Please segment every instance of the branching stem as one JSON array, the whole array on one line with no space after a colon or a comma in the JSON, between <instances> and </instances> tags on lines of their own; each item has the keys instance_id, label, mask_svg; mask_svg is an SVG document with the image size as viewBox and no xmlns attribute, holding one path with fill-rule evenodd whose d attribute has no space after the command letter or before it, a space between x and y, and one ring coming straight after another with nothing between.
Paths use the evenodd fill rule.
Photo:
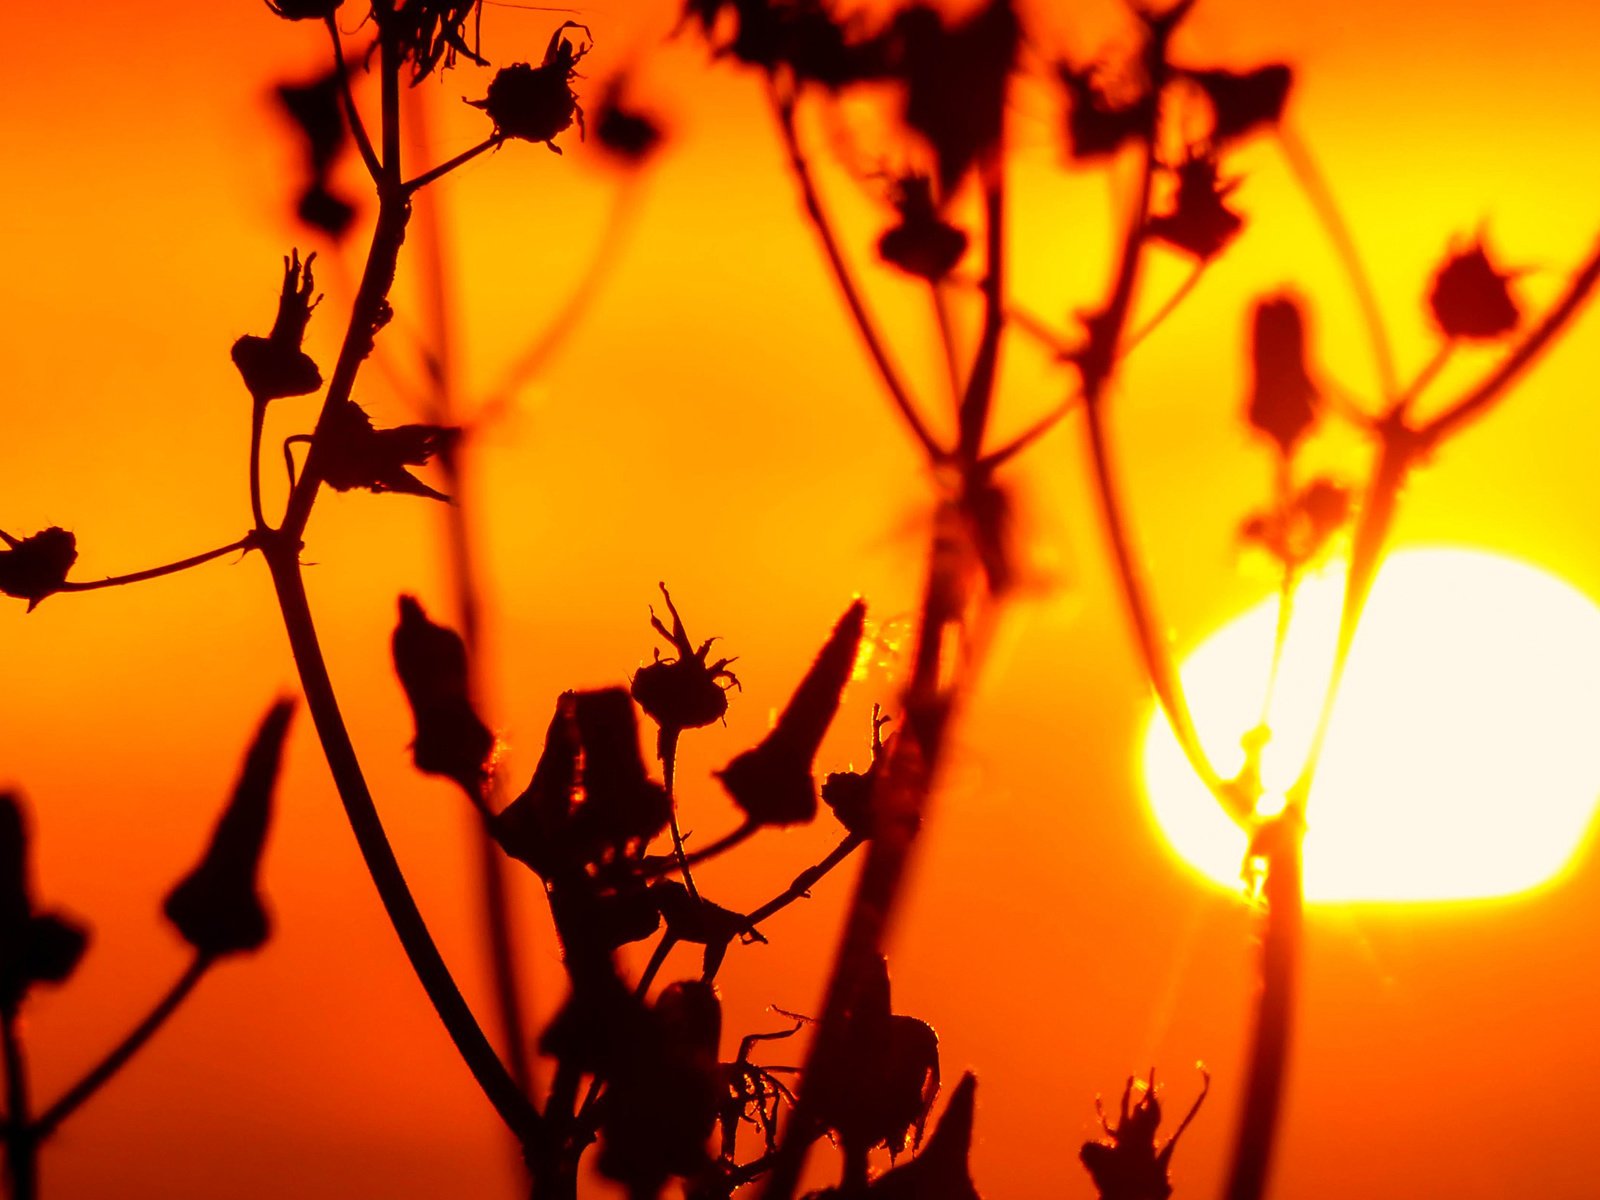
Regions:
<instances>
[{"instance_id":1,"label":"branching stem","mask_svg":"<svg viewBox=\"0 0 1600 1200\"><path fill-rule=\"evenodd\" d=\"M174 562L124 575L84 581L69 581L58 587L57 592L84 592L134 584L181 572L235 552L245 552L258 547L257 536L253 533L226 545Z\"/></svg>"}]
</instances>

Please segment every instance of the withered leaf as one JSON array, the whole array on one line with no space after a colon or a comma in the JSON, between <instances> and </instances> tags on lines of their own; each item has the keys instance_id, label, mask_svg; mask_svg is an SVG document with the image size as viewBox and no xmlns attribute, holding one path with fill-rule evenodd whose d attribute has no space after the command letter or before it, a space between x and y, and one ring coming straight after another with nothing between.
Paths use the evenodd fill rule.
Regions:
<instances>
[{"instance_id":1,"label":"withered leaf","mask_svg":"<svg viewBox=\"0 0 1600 1200\"><path fill-rule=\"evenodd\" d=\"M422 466L454 444L461 434L458 428L414 423L386 429L375 429L369 416L354 402L346 401L332 407L318 433L314 453L323 480L336 490L368 489L376 493L397 492L449 502L449 497L422 482L404 468L408 466Z\"/></svg>"}]
</instances>

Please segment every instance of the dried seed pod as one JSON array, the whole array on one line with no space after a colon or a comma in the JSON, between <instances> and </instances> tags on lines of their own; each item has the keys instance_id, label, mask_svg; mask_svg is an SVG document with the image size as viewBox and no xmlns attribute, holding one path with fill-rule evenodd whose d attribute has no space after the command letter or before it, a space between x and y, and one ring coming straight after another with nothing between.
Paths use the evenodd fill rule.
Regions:
<instances>
[{"instance_id":1,"label":"dried seed pod","mask_svg":"<svg viewBox=\"0 0 1600 1200\"><path fill-rule=\"evenodd\" d=\"M657 649L654 661L636 672L631 684L631 696L660 727L663 742L684 730L708 726L724 718L728 708L727 688L740 686L736 677L728 668L734 659L726 658L707 663L709 650L716 638L709 638L696 649L663 582L658 584L672 619L670 632L652 610L651 625L677 652L675 657L662 659Z\"/></svg>"},{"instance_id":2,"label":"dried seed pod","mask_svg":"<svg viewBox=\"0 0 1600 1200\"><path fill-rule=\"evenodd\" d=\"M953 270L966 251L968 240L966 233L942 219L934 202L931 179L913 172L895 180L892 200L899 217L898 223L881 235L877 245L880 258L914 276L933 282L943 279Z\"/></svg>"},{"instance_id":3,"label":"dried seed pod","mask_svg":"<svg viewBox=\"0 0 1600 1200\"><path fill-rule=\"evenodd\" d=\"M213 957L256 950L266 941L270 931L270 919L258 891L259 865L271 817L272 799L281 763L282 752L294 708L294 702L281 699L268 710L250 747L230 802L219 820L205 854L196 868L173 888L166 899L162 910L184 939L202 955Z\"/></svg>"},{"instance_id":4,"label":"dried seed pod","mask_svg":"<svg viewBox=\"0 0 1600 1200\"><path fill-rule=\"evenodd\" d=\"M1213 107L1213 122L1210 139L1215 146L1240 138L1265 127L1277 124L1281 118L1293 78L1291 68L1283 64L1272 64L1250 71L1238 73L1222 69L1186 70L1181 73L1204 92Z\"/></svg>"},{"instance_id":5,"label":"dried seed pod","mask_svg":"<svg viewBox=\"0 0 1600 1200\"><path fill-rule=\"evenodd\" d=\"M1172 208L1168 212L1150 217L1147 227L1150 235L1205 262L1215 257L1235 238L1244 225L1243 218L1227 207L1226 200L1239 184L1237 180L1219 181L1217 160L1212 152L1191 153L1176 169L1178 185Z\"/></svg>"},{"instance_id":6,"label":"dried seed pod","mask_svg":"<svg viewBox=\"0 0 1600 1200\"><path fill-rule=\"evenodd\" d=\"M845 612L768 736L757 747L738 756L717 774L725 789L751 822L763 825L788 825L811 821L817 812L817 789L813 774L814 759L852 671L864 628L865 604L858 600Z\"/></svg>"},{"instance_id":7,"label":"dried seed pod","mask_svg":"<svg viewBox=\"0 0 1600 1200\"><path fill-rule=\"evenodd\" d=\"M1319 394L1307 370L1305 324L1299 303L1291 297L1279 295L1258 302L1253 315L1251 345L1253 375L1248 417L1251 425L1271 437L1285 456L1291 453L1296 443L1315 422L1315 403Z\"/></svg>"},{"instance_id":8,"label":"dried seed pod","mask_svg":"<svg viewBox=\"0 0 1600 1200\"><path fill-rule=\"evenodd\" d=\"M0 531L0 541L5 543L0 552L0 593L27 600L29 613L45 598L60 589L77 557L75 535L58 527L51 527L19 540Z\"/></svg>"},{"instance_id":9,"label":"dried seed pod","mask_svg":"<svg viewBox=\"0 0 1600 1200\"><path fill-rule=\"evenodd\" d=\"M1432 314L1446 336L1480 340L1496 339L1514 331L1520 322L1520 311L1508 288L1513 276L1496 269L1489 259L1481 237L1471 248L1452 255L1436 274L1429 298Z\"/></svg>"},{"instance_id":10,"label":"dried seed pod","mask_svg":"<svg viewBox=\"0 0 1600 1200\"><path fill-rule=\"evenodd\" d=\"M415 736L411 748L417 769L453 780L474 800L481 797L495 743L494 735L477 715L469 696L467 651L461 638L451 629L431 622L413 596L399 598L399 621L392 637L392 658L414 718Z\"/></svg>"},{"instance_id":11,"label":"dried seed pod","mask_svg":"<svg viewBox=\"0 0 1600 1200\"><path fill-rule=\"evenodd\" d=\"M1080 1159L1093 1180L1101 1200L1166 1200L1172 1192L1169 1176L1170 1161L1177 1142L1198 1111L1209 1090L1209 1075L1201 1068L1204 1083L1200 1094L1172 1137L1158 1149L1156 1139L1162 1111L1155 1095L1154 1068L1138 1102L1131 1101L1136 1082L1130 1075L1122 1095L1118 1125L1113 1129L1098 1098L1095 1105L1106 1138L1085 1143L1080 1150Z\"/></svg>"},{"instance_id":12,"label":"dried seed pod","mask_svg":"<svg viewBox=\"0 0 1600 1200\"><path fill-rule=\"evenodd\" d=\"M576 123L584 134L584 115L571 86L576 66L592 47L592 38L587 27L571 20L560 25L552 36L542 63L536 67L523 62L501 69L490 83L484 100L467 102L485 111L494 123L494 136L499 139L514 138L545 143L554 153L562 153L553 139ZM562 35L568 29L580 29L591 41L575 43Z\"/></svg>"}]
</instances>

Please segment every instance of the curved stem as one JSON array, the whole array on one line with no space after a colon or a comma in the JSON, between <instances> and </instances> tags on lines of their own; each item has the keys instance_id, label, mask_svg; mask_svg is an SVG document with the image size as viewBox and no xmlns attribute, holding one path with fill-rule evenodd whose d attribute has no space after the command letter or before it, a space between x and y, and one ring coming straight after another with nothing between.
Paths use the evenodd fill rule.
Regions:
<instances>
[{"instance_id":1,"label":"curved stem","mask_svg":"<svg viewBox=\"0 0 1600 1200\"><path fill-rule=\"evenodd\" d=\"M246 552L258 546L256 534L252 533L230 544L175 562L123 575L88 581L68 581L55 590L61 593L90 591L133 584L181 572L234 552Z\"/></svg>"},{"instance_id":2,"label":"curved stem","mask_svg":"<svg viewBox=\"0 0 1600 1200\"><path fill-rule=\"evenodd\" d=\"M1284 123L1279 122L1277 140L1291 171L1323 226L1346 275L1364 321L1380 387L1386 397L1393 399L1400 391L1392 350L1373 287L1351 234L1331 191L1308 147Z\"/></svg>"},{"instance_id":3,"label":"curved stem","mask_svg":"<svg viewBox=\"0 0 1600 1200\"><path fill-rule=\"evenodd\" d=\"M685 848L676 806L675 783L675 763L679 732L676 728L662 726L658 738L658 754L662 764L665 791L669 805L669 825L679 870L691 899L698 904L700 897L693 878Z\"/></svg>"},{"instance_id":4,"label":"curved stem","mask_svg":"<svg viewBox=\"0 0 1600 1200\"><path fill-rule=\"evenodd\" d=\"M809 217L820 239L837 284L868 351L896 408L931 462L942 462L947 456L928 430L893 364L860 295L820 201L808 162L800 145L795 125L795 101L793 96L781 94L777 83L769 74L767 81L768 95Z\"/></svg>"},{"instance_id":5,"label":"curved stem","mask_svg":"<svg viewBox=\"0 0 1600 1200\"><path fill-rule=\"evenodd\" d=\"M10 1200L36 1200L38 1193L38 1141L30 1125L31 1115L27 1066L15 1009L8 1007L0 1016L0 1048L5 1070L8 1121L5 1128L6 1168Z\"/></svg>"},{"instance_id":6,"label":"curved stem","mask_svg":"<svg viewBox=\"0 0 1600 1200\"><path fill-rule=\"evenodd\" d=\"M1005 204L1003 156L997 153L990 155L983 169L986 257L983 285L984 315L977 353L962 398L959 413L959 455L962 463L975 464L979 458L995 392L1002 335L1005 322L1004 285L1004 226Z\"/></svg>"},{"instance_id":7,"label":"curved stem","mask_svg":"<svg viewBox=\"0 0 1600 1200\"><path fill-rule=\"evenodd\" d=\"M721 837L696 850L688 850L685 845L681 860L676 853L670 856L649 856L641 863L642 878L654 879L678 869L693 866L733 849L759 832L761 827L758 823L747 821Z\"/></svg>"},{"instance_id":8,"label":"curved stem","mask_svg":"<svg viewBox=\"0 0 1600 1200\"><path fill-rule=\"evenodd\" d=\"M267 530L269 526L264 516L261 485L260 456L267 402L253 398L249 458L249 487L252 516L256 530Z\"/></svg>"},{"instance_id":9,"label":"curved stem","mask_svg":"<svg viewBox=\"0 0 1600 1200\"><path fill-rule=\"evenodd\" d=\"M181 1005L216 960L200 953L193 959L175 982L141 1021L103 1058L32 1123L32 1133L41 1141L49 1137L62 1123L88 1100L136 1055Z\"/></svg>"},{"instance_id":10,"label":"curved stem","mask_svg":"<svg viewBox=\"0 0 1600 1200\"><path fill-rule=\"evenodd\" d=\"M294 544L278 540L266 554L295 661L310 710L344 808L368 870L409 961L456 1048L501 1119L520 1138L527 1142L539 1125L539 1117L491 1046L445 964L409 889L378 815L349 736L328 674L305 593Z\"/></svg>"},{"instance_id":11,"label":"curved stem","mask_svg":"<svg viewBox=\"0 0 1600 1200\"><path fill-rule=\"evenodd\" d=\"M331 11L324 21L333 45L336 72L348 124L359 151L361 158L374 182L382 180L382 167L370 139L355 102L343 49L342 41L335 16Z\"/></svg>"}]
</instances>

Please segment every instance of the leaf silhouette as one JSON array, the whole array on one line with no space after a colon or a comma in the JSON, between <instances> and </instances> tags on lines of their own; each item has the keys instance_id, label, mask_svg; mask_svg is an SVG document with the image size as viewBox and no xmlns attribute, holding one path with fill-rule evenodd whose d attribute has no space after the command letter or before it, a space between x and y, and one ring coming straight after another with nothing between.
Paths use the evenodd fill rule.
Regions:
<instances>
[{"instance_id":1,"label":"leaf silhouette","mask_svg":"<svg viewBox=\"0 0 1600 1200\"><path fill-rule=\"evenodd\" d=\"M88 944L88 928L60 913L36 913L29 878L29 839L27 823L19 796L0 791L0 1010L13 1017L34 983L62 983L73 973Z\"/></svg>"},{"instance_id":2,"label":"leaf silhouette","mask_svg":"<svg viewBox=\"0 0 1600 1200\"><path fill-rule=\"evenodd\" d=\"M28 601L27 611L31 612L42 600L60 589L77 557L75 535L58 527L51 527L18 540L0 530L0 541L5 545L0 551L0 593Z\"/></svg>"},{"instance_id":3,"label":"leaf silhouette","mask_svg":"<svg viewBox=\"0 0 1600 1200\"><path fill-rule=\"evenodd\" d=\"M487 65L487 60L466 43L465 27L467 20L480 9L482 0L402 0L391 10L386 6L373 6L373 16L378 22L392 30L398 39L405 57L413 66L412 81L413 87L439 66L452 67L458 54L479 66Z\"/></svg>"},{"instance_id":4,"label":"leaf silhouette","mask_svg":"<svg viewBox=\"0 0 1600 1200\"><path fill-rule=\"evenodd\" d=\"M1238 139L1265 127L1274 125L1281 119L1293 78L1291 68L1284 64L1272 64L1246 72L1238 73L1222 69L1185 70L1182 74L1202 89L1210 101L1213 110L1212 143L1218 145Z\"/></svg>"},{"instance_id":5,"label":"leaf silhouette","mask_svg":"<svg viewBox=\"0 0 1600 1200\"><path fill-rule=\"evenodd\" d=\"M496 739L473 708L468 689L468 658L463 640L453 630L430 621L414 596L399 597L399 620L392 637L392 658L416 725L412 750L417 769L453 780L476 802L482 793Z\"/></svg>"},{"instance_id":6,"label":"leaf silhouette","mask_svg":"<svg viewBox=\"0 0 1600 1200\"><path fill-rule=\"evenodd\" d=\"M404 468L424 465L456 443L460 433L458 428L416 424L376 430L369 416L354 402L346 401L332 407L316 438L315 453L324 481L338 491L365 489L377 493L392 492L414 495L449 502L449 497L423 483Z\"/></svg>"},{"instance_id":7,"label":"leaf silhouette","mask_svg":"<svg viewBox=\"0 0 1600 1200\"><path fill-rule=\"evenodd\" d=\"M811 821L817 812L817 791L813 773L814 760L853 668L864 628L865 604L858 600L845 612L768 736L755 748L738 756L717 774L725 789L751 822L764 825L786 825Z\"/></svg>"},{"instance_id":8,"label":"leaf silhouette","mask_svg":"<svg viewBox=\"0 0 1600 1200\"><path fill-rule=\"evenodd\" d=\"M836 16L830 6L817 0L688 0L683 21L696 21L716 56L729 55L746 64L772 71L787 69L797 82L817 84L831 90L886 77L889 71L888 38L860 36L854 24ZM718 29L731 24L731 33L725 40L716 41Z\"/></svg>"},{"instance_id":9,"label":"leaf silhouette","mask_svg":"<svg viewBox=\"0 0 1600 1200\"><path fill-rule=\"evenodd\" d=\"M162 910L184 939L202 955L213 957L256 950L266 941L270 931L270 919L256 886L259 866L271 816L272 799L279 772L283 748L295 706L292 700L279 700L268 710L246 755L238 782L199 864L167 896Z\"/></svg>"},{"instance_id":10,"label":"leaf silhouette","mask_svg":"<svg viewBox=\"0 0 1600 1200\"><path fill-rule=\"evenodd\" d=\"M497 841L510 856L526 864L548 882L561 866L564 842L578 776L581 747L575 720L576 693L566 692L558 700L539 761L528 787L492 820L492 831Z\"/></svg>"},{"instance_id":11,"label":"leaf silhouette","mask_svg":"<svg viewBox=\"0 0 1600 1200\"><path fill-rule=\"evenodd\" d=\"M1114 155L1127 143L1143 136L1154 120L1156 100L1153 95L1143 94L1131 101L1119 104L1113 103L1098 84L1100 72L1094 66L1078 69L1063 61L1057 65L1057 76L1066 93L1068 104L1066 129L1068 152L1076 162L1087 163Z\"/></svg>"},{"instance_id":12,"label":"leaf silhouette","mask_svg":"<svg viewBox=\"0 0 1600 1200\"><path fill-rule=\"evenodd\" d=\"M974 1119L976 1077L970 1071L962 1076L925 1147L909 1162L895 1167L872 1182L867 1190L872 1200L981 1200L970 1176L969 1158Z\"/></svg>"}]
</instances>

